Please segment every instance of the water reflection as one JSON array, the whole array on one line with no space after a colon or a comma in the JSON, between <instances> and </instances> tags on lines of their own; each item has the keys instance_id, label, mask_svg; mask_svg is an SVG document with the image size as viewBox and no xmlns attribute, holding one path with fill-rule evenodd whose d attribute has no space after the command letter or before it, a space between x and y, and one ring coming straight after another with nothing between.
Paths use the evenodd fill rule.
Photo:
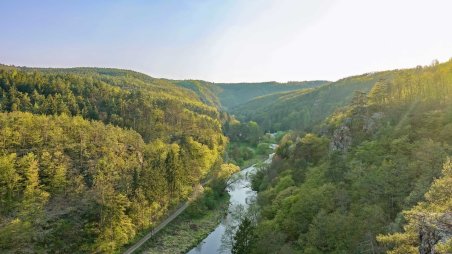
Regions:
<instances>
[{"instance_id":1,"label":"water reflection","mask_svg":"<svg viewBox=\"0 0 452 254\"><path fill-rule=\"evenodd\" d=\"M240 222L244 216L255 218L257 214L257 208L253 205L256 198L256 192L251 189L250 176L252 174L257 170L256 166L252 166L235 174L229 182L228 191L230 195L230 204L228 209L228 213L215 230L211 233L197 246L188 252L188 254L201 254L224 253L230 253L232 248L233 238ZM270 163L274 154L271 154L265 163Z\"/></svg>"}]
</instances>

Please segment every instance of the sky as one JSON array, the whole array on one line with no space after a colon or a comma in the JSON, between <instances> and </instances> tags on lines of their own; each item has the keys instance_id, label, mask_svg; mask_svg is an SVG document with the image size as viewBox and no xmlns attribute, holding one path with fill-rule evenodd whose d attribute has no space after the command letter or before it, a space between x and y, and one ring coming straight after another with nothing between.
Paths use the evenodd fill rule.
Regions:
<instances>
[{"instance_id":1,"label":"sky","mask_svg":"<svg viewBox=\"0 0 452 254\"><path fill-rule=\"evenodd\" d=\"M382 70L414 67L418 65L429 65L433 60L446 61L452 57L452 1L448 0L258 0L81 0L74 1L48 0L18 0L14 1L0 0L1 25L0 40L0 63L19 66L46 67L109 67L136 70L155 77L178 79L200 79L215 82L300 81L305 80L336 80L347 76Z\"/></svg>"}]
</instances>

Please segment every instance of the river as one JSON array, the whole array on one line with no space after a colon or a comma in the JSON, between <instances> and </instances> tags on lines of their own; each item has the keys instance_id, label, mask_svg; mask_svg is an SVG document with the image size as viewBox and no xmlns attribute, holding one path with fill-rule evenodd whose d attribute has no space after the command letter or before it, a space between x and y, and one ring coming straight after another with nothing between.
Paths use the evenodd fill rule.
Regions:
<instances>
[{"instance_id":1,"label":"river","mask_svg":"<svg viewBox=\"0 0 452 254\"><path fill-rule=\"evenodd\" d=\"M200 254L227 253L231 253L230 239L234 235L230 232L240 223L240 216L244 214L248 210L249 206L254 200L256 197L256 192L251 189L250 176L256 169L255 165L242 170L234 175L231 179L240 179L234 181L229 184L228 191L230 198L230 202L227 215L223 219L219 225L197 246L188 252L188 254ZM273 152L264 163L270 163L274 154ZM277 145L272 145L273 150Z\"/></svg>"}]
</instances>

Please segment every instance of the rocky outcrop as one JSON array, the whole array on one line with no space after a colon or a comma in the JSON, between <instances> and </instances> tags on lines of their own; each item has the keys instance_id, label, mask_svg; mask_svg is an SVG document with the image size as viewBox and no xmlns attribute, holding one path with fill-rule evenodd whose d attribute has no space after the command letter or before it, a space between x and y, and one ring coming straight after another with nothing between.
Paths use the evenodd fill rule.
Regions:
<instances>
[{"instance_id":1,"label":"rocky outcrop","mask_svg":"<svg viewBox=\"0 0 452 254\"><path fill-rule=\"evenodd\" d=\"M421 216L422 218L419 224L419 254L435 254L435 245L439 242L445 242L452 238L452 213L448 213L440 214L439 216L425 217Z\"/></svg>"},{"instance_id":2,"label":"rocky outcrop","mask_svg":"<svg viewBox=\"0 0 452 254\"><path fill-rule=\"evenodd\" d=\"M368 117L364 117L363 131L367 134L372 134L376 132L376 131L380 126L381 120L383 117L384 116L382 112L375 112L377 113L373 113L372 116Z\"/></svg>"},{"instance_id":3,"label":"rocky outcrop","mask_svg":"<svg viewBox=\"0 0 452 254\"><path fill-rule=\"evenodd\" d=\"M331 139L330 146L330 151L337 151L346 152L351 145L352 143L352 139L350 129L348 126L344 125L342 126L341 126L335 130Z\"/></svg>"},{"instance_id":4,"label":"rocky outcrop","mask_svg":"<svg viewBox=\"0 0 452 254\"><path fill-rule=\"evenodd\" d=\"M361 131L367 135L374 135L380 127L384 114L381 112L376 112L370 116L364 115L356 115L350 118L346 118L341 126L334 130L331 140L330 145L330 151L334 152L335 151L346 152L352 144L352 139L353 135L352 130L353 128L353 132L357 131Z\"/></svg>"}]
</instances>

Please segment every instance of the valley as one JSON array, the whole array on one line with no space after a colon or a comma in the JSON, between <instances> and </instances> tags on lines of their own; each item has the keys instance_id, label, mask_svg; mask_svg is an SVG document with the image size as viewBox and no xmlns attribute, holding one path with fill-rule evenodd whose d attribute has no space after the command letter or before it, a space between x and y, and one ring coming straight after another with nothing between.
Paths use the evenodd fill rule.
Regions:
<instances>
[{"instance_id":1,"label":"valley","mask_svg":"<svg viewBox=\"0 0 452 254\"><path fill-rule=\"evenodd\" d=\"M357 0L227 0L162 0L94 1L16 0L0 2L2 32L0 38L0 254L452 254L452 32L452 0L361 1Z\"/></svg>"},{"instance_id":2,"label":"valley","mask_svg":"<svg viewBox=\"0 0 452 254\"><path fill-rule=\"evenodd\" d=\"M451 126L452 61L411 69L378 72L345 78L335 82L324 81L280 83L215 84L203 81L158 79L136 72L116 69L86 68L56 69L0 66L1 196L0 249L10 252L53 251L120 253L140 242L127 253L183 253L196 245L189 253L235 252L239 248L247 253L378 253L392 249L394 253L414 252L424 244L416 240L416 227L422 226L415 215L420 213L434 225L441 225L449 216L451 197L443 187L450 180ZM447 229L442 229L437 248L447 254L450 243ZM278 143L273 160L257 167L272 152L271 145ZM252 212L245 212L247 206L253 206ZM156 228L160 231L144 237Z\"/></svg>"}]
</instances>

